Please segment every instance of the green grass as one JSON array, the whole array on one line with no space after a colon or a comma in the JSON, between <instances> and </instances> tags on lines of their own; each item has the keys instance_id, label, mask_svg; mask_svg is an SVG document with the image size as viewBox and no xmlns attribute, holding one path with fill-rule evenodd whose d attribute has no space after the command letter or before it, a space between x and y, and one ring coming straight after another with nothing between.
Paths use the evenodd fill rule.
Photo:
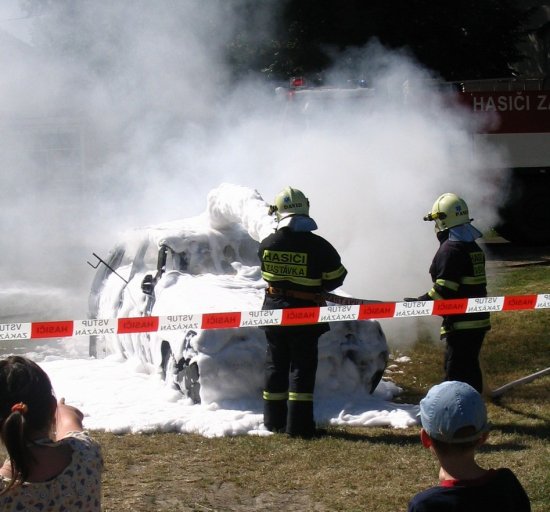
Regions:
<instances>
[{"instance_id":1,"label":"green grass","mask_svg":"<svg viewBox=\"0 0 550 512\"><path fill-rule=\"evenodd\" d=\"M209 439L194 435L168 434L118 436L108 433L93 433L102 443L106 464L103 482L105 511L356 511L385 512L404 511L411 496L421 490L437 483L438 466L429 452L421 447L417 428L401 429L379 428L331 428L326 437L309 441L290 439L283 435L264 437L245 436ZM550 511L550 377L544 377L509 391L496 403L487 401L492 429L489 441L480 451L478 458L483 467L509 467L516 473L531 498L533 512ZM550 310L493 313L492 326L484 344L481 357L487 391L544 368L550 366ZM398 363L391 377L404 390L399 401L416 404L431 385L440 382L442 375L443 344L421 340L408 350L394 351L392 356L408 355L411 361ZM539 266L490 270L491 295L528 294L550 290L550 268Z\"/></svg>"},{"instance_id":2,"label":"green grass","mask_svg":"<svg viewBox=\"0 0 550 512\"><path fill-rule=\"evenodd\" d=\"M191 435L163 434L152 436L119 436L97 433L105 448L107 468L104 480L105 510L197 510L237 510L356 511L391 512L405 509L412 494L437 483L437 464L428 451L420 446L417 427L401 430L382 428L329 428L328 436L310 441L290 439L284 436L207 439ZM489 443L480 450L479 461L485 467L511 467L530 494L533 512L550 511L550 405L549 394L550 377L545 377L507 392L498 403L488 401L489 415L493 426ZM481 357L487 391L544 368L550 366L550 310L496 313L492 315L493 327L485 341ZM440 381L442 376L443 344L421 340L407 351L393 352L392 356L409 355L410 362L399 363L391 378L404 390L399 401L417 403L430 386ZM491 270L491 295L528 294L550 290L550 270L546 267L533 266Z\"/></svg>"},{"instance_id":3,"label":"green grass","mask_svg":"<svg viewBox=\"0 0 550 512\"><path fill-rule=\"evenodd\" d=\"M492 328L486 336L480 359L483 368L486 393L507 383L546 368L550 366L550 310L522 311L492 313ZM404 388L403 401L411 400L416 403L426 392L429 387L441 378L444 344L435 343L427 339L421 339L414 346L407 350L406 355L412 358L412 363L399 369L405 372L398 383ZM550 292L550 268L542 266L492 269L490 277L490 287L488 291L490 296L521 295ZM394 355L405 355L404 351ZM514 394L521 393L521 387Z\"/></svg>"}]
</instances>

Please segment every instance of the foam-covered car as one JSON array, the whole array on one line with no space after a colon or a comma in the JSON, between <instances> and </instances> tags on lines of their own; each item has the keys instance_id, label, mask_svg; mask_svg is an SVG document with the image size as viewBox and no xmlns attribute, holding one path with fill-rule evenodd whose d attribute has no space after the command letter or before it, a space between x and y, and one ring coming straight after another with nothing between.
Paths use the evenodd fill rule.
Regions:
<instances>
[{"instance_id":1,"label":"foam-covered car","mask_svg":"<svg viewBox=\"0 0 550 512\"><path fill-rule=\"evenodd\" d=\"M256 326L226 329L201 329L192 315L213 312L260 311L266 285L261 276L257 253L259 241L275 229L274 221L268 214L268 205L256 191L243 187L225 184L209 192L206 212L196 217L127 232L97 269L89 299L90 318L125 318L151 315L170 318L170 325L158 332L96 336L90 338L90 354L97 357L115 353L125 358L136 358L152 373L157 371L168 384L178 389L196 403L218 403L228 400L259 399L263 386L263 367L266 344L264 331ZM315 396L322 397L358 393L372 393L381 379L388 360L388 349L385 336L377 321L331 321L330 330L319 339L319 360Z\"/></svg>"}]
</instances>

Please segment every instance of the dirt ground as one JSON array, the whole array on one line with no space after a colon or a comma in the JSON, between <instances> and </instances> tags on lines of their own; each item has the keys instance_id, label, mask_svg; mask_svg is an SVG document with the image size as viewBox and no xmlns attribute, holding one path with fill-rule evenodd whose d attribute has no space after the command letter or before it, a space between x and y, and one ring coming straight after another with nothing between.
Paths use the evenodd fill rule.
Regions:
<instances>
[{"instance_id":1,"label":"dirt ground","mask_svg":"<svg viewBox=\"0 0 550 512\"><path fill-rule=\"evenodd\" d=\"M103 508L104 512L137 511L148 512L231 511L242 512L301 511L324 512L330 510L300 485L293 489L292 478L273 474L273 482L269 473L271 453L268 447L265 452L258 450L257 446L247 455L247 441L239 438L235 440L233 447L227 447L227 440L207 439L194 435L161 434L155 435L117 435L96 432L92 435L102 443L106 468L103 480ZM269 481L268 490L262 490L261 481ZM289 449L288 441L284 439L285 448ZM125 475L121 480L117 475Z\"/></svg>"}]
</instances>

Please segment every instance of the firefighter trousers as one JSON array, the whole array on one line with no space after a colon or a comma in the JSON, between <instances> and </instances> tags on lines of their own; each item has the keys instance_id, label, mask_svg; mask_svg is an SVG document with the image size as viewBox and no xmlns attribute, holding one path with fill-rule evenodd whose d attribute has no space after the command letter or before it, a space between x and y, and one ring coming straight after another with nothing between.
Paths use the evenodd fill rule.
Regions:
<instances>
[{"instance_id":1,"label":"firefighter trousers","mask_svg":"<svg viewBox=\"0 0 550 512\"><path fill-rule=\"evenodd\" d=\"M264 408L264 424L268 430L276 432L285 432L292 436L309 437L315 435L315 427L313 407L313 398L318 358L318 339L321 333L316 326L307 326L285 327L265 327L267 342L265 365Z\"/></svg>"},{"instance_id":2,"label":"firefighter trousers","mask_svg":"<svg viewBox=\"0 0 550 512\"><path fill-rule=\"evenodd\" d=\"M448 381L453 380L465 382L469 384L476 389L479 393L483 393L483 386L482 373L479 361L479 356L486 331L484 330L460 330L447 333L445 338L446 346L444 362L445 378Z\"/></svg>"}]
</instances>

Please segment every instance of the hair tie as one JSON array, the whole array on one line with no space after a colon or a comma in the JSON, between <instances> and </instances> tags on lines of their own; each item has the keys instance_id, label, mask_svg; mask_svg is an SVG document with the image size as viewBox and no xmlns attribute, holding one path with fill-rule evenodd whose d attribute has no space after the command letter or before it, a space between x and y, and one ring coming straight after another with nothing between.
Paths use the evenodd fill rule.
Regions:
<instances>
[{"instance_id":1,"label":"hair tie","mask_svg":"<svg viewBox=\"0 0 550 512\"><path fill-rule=\"evenodd\" d=\"M15 404L11 407L11 411L14 412L18 412L23 415L27 413L28 411L28 407L25 403L21 402Z\"/></svg>"}]
</instances>

